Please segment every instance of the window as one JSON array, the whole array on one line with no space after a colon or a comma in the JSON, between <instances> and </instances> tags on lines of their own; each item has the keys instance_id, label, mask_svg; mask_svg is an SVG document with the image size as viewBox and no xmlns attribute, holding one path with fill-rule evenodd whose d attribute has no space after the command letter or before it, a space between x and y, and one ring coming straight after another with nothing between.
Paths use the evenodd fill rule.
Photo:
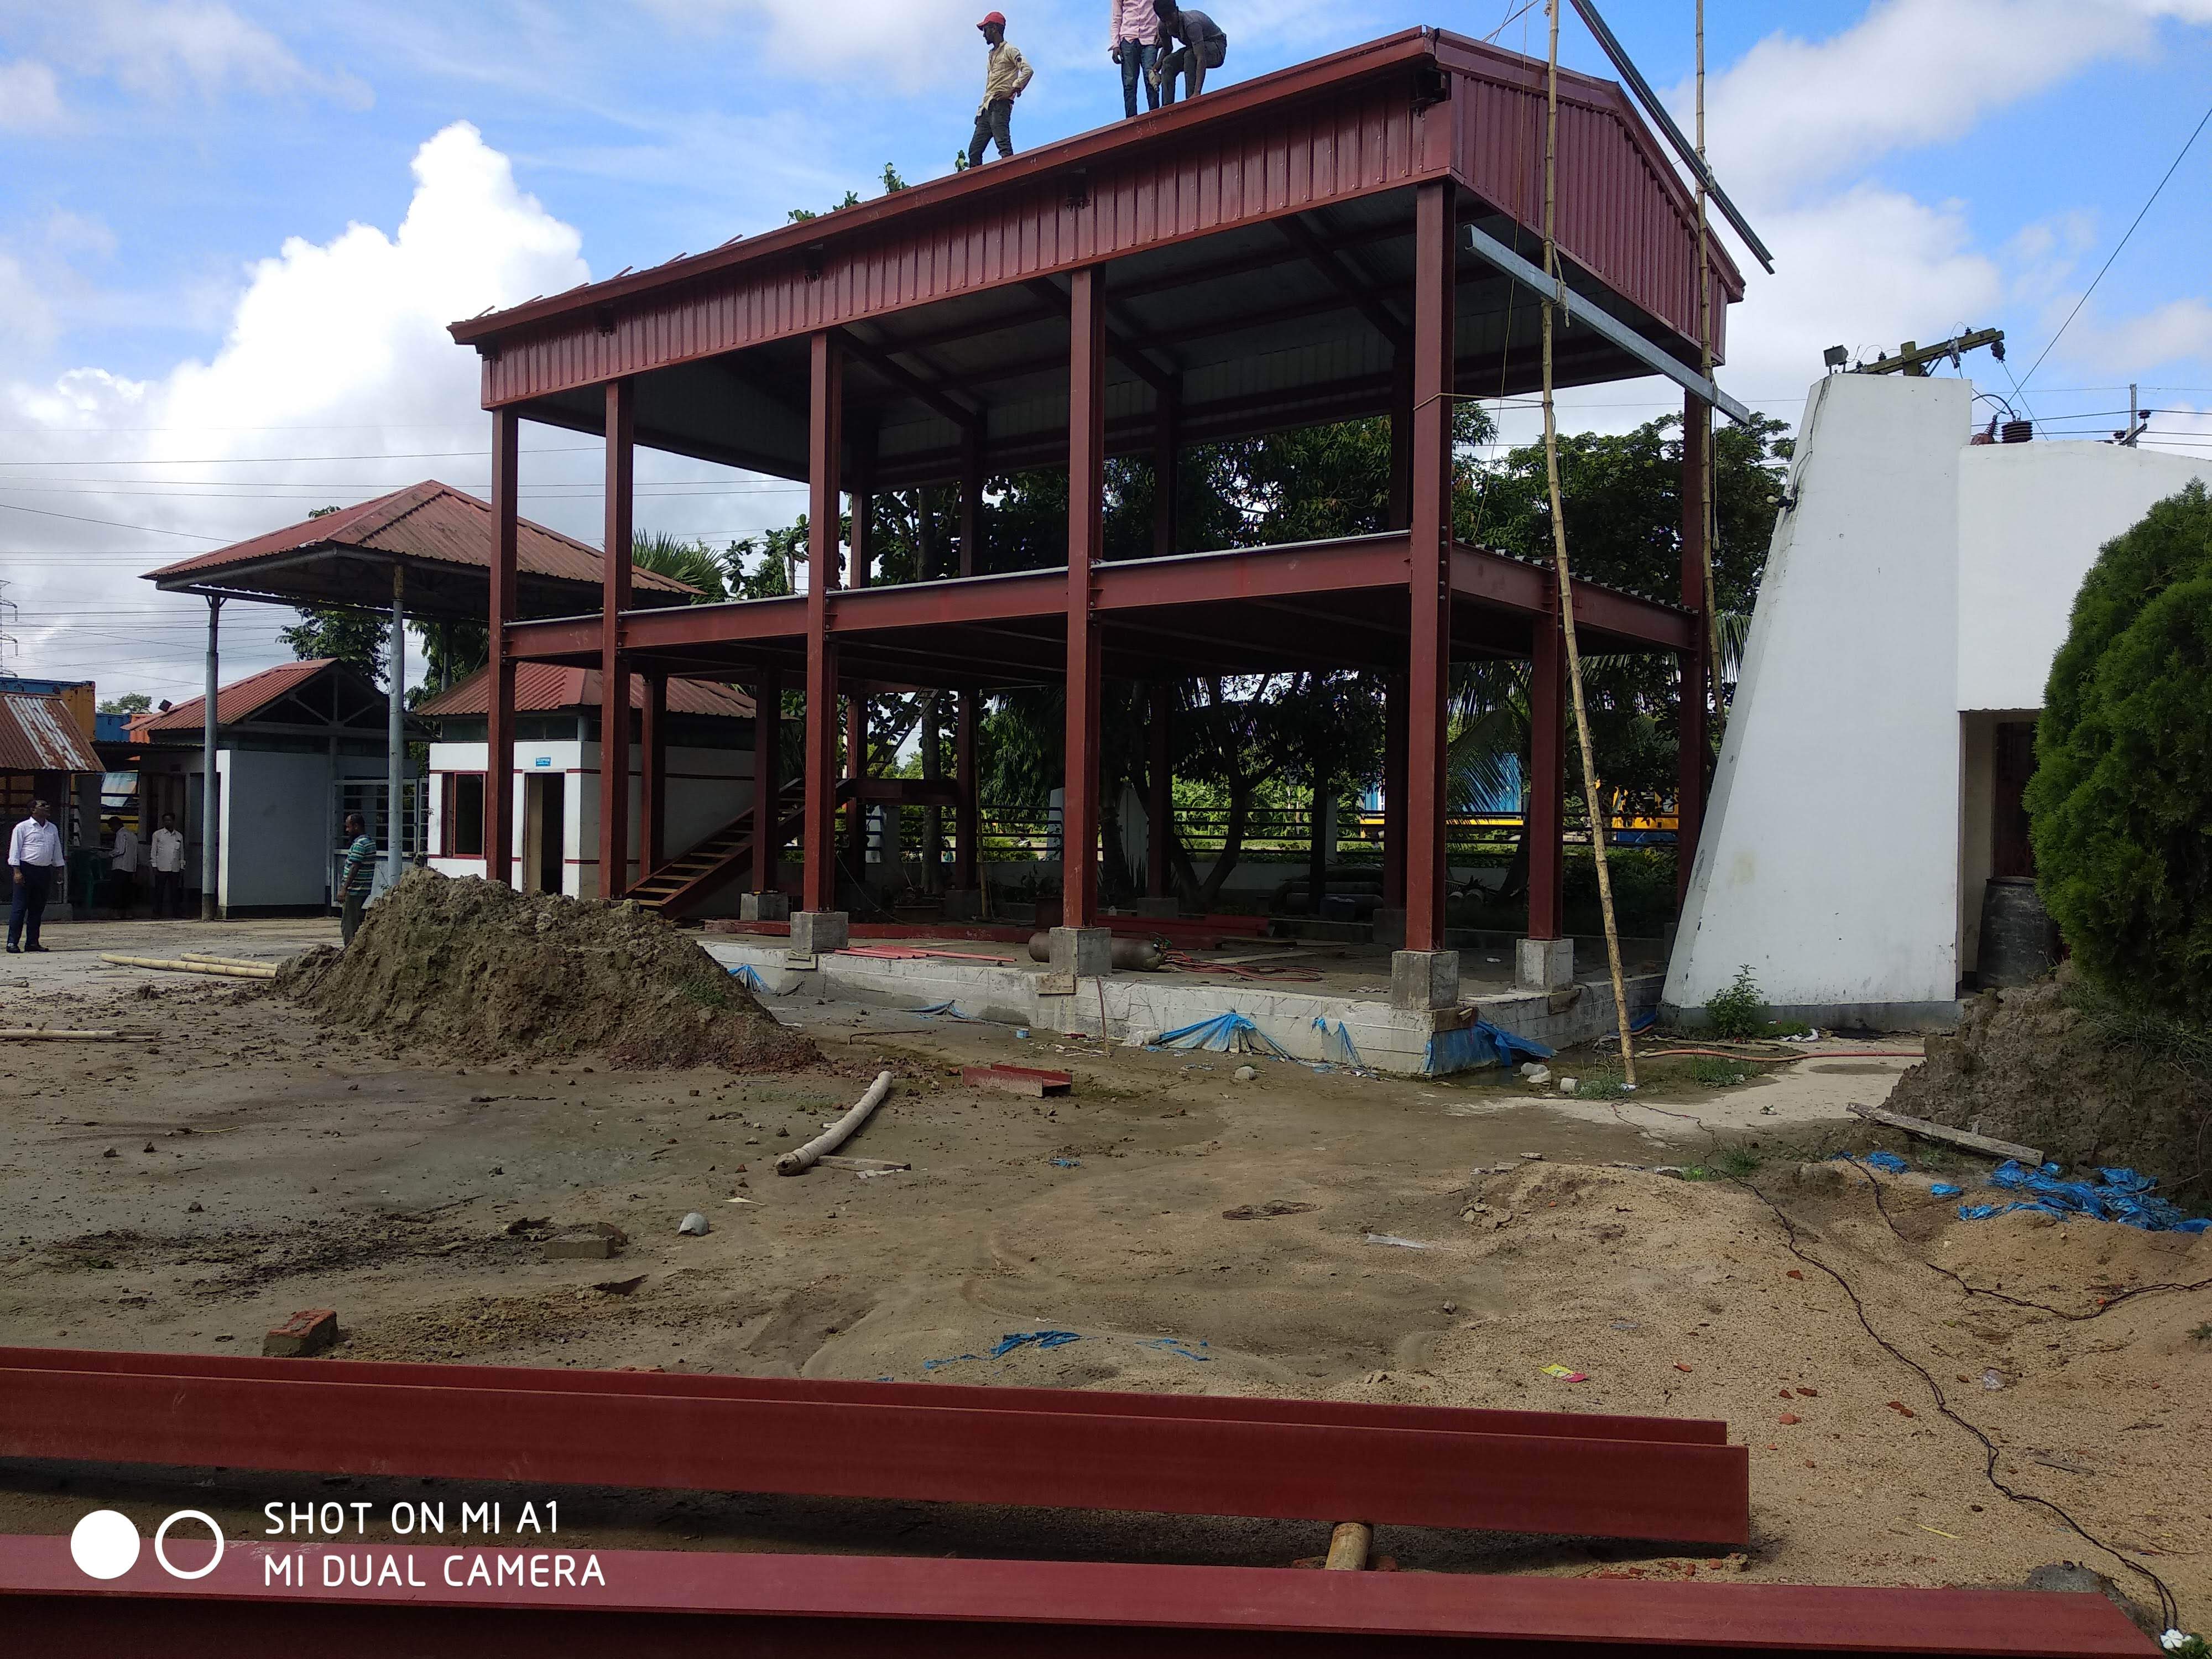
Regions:
<instances>
[{"instance_id":1,"label":"window","mask_svg":"<svg viewBox=\"0 0 2212 1659\"><path fill-rule=\"evenodd\" d=\"M481 856L484 854L483 833L484 776L480 774L449 774L446 775L443 807L444 855L459 857Z\"/></svg>"}]
</instances>

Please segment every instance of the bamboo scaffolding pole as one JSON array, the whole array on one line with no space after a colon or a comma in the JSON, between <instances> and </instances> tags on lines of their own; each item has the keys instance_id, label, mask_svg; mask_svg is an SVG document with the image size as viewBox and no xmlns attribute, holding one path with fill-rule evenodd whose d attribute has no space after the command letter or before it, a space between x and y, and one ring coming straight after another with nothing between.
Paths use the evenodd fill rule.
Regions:
<instances>
[{"instance_id":1,"label":"bamboo scaffolding pole","mask_svg":"<svg viewBox=\"0 0 2212 1659\"><path fill-rule=\"evenodd\" d=\"M265 965L248 966L198 961L140 957L103 953L100 958L101 962L113 965L204 975L265 980L275 979L276 969Z\"/></svg>"},{"instance_id":2,"label":"bamboo scaffolding pole","mask_svg":"<svg viewBox=\"0 0 2212 1659\"><path fill-rule=\"evenodd\" d=\"M280 964L263 960L231 957L209 951L185 951L177 953L177 959L189 962L240 967L275 969Z\"/></svg>"},{"instance_id":3,"label":"bamboo scaffolding pole","mask_svg":"<svg viewBox=\"0 0 2212 1659\"><path fill-rule=\"evenodd\" d=\"M1717 603L1713 558L1717 526L1717 470L1715 432L1709 404L1701 416L1705 429L1701 452L1703 460L1701 557L1704 598L1710 656L1705 678L1716 736L1723 736L1728 711L1722 690L1722 634ZM1713 376L1711 264L1706 170L1701 167L1697 183L1700 362L1703 375L1709 383ZM1705 161L1705 0L1696 0L1695 147L1700 163Z\"/></svg>"},{"instance_id":4,"label":"bamboo scaffolding pole","mask_svg":"<svg viewBox=\"0 0 2212 1659\"><path fill-rule=\"evenodd\" d=\"M148 1041L151 1034L106 1029L76 1030L42 1028L0 1029L0 1041Z\"/></svg>"},{"instance_id":5,"label":"bamboo scaffolding pole","mask_svg":"<svg viewBox=\"0 0 2212 1659\"><path fill-rule=\"evenodd\" d=\"M1541 382L1544 439L1560 620L1581 757L1587 810L1613 995L1617 1010L1625 1085L1636 1087L1635 1057L1607 854L1605 824L1581 670L1559 463L1554 390L1553 334L1560 277L1555 234L1558 109L1559 25L1561 0L1547 0L1548 40L1544 217L1544 270L1553 287L1543 300L1541 315Z\"/></svg>"}]
</instances>

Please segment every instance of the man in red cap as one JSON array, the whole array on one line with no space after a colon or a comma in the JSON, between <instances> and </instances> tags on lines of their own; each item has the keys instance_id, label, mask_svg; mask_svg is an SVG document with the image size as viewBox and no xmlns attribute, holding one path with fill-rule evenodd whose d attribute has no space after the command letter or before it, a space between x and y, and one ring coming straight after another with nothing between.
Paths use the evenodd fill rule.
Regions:
<instances>
[{"instance_id":1,"label":"man in red cap","mask_svg":"<svg viewBox=\"0 0 2212 1659\"><path fill-rule=\"evenodd\" d=\"M1011 139L1011 117L1013 100L1028 87L1034 72L1017 47L1005 40L1006 19L1000 12L992 11L976 25L988 45L985 88L967 155L967 165L972 167L981 163L987 144L994 140L1000 158L1010 157L1014 153Z\"/></svg>"}]
</instances>

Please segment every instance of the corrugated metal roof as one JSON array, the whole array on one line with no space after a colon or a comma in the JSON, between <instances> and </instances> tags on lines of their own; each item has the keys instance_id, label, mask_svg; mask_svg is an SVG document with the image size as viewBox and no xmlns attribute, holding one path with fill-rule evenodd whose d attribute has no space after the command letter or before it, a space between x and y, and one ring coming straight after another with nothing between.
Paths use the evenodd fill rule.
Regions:
<instances>
[{"instance_id":1,"label":"corrugated metal roof","mask_svg":"<svg viewBox=\"0 0 2212 1659\"><path fill-rule=\"evenodd\" d=\"M281 554L326 546L489 570L495 526L490 504L434 479L147 573L147 579L166 585L200 580ZM596 586L603 580L601 554L587 544L525 519L518 521L517 574ZM634 589L690 597L698 590L654 572L637 568L633 575Z\"/></svg>"},{"instance_id":2,"label":"corrugated metal roof","mask_svg":"<svg viewBox=\"0 0 2212 1659\"><path fill-rule=\"evenodd\" d=\"M104 769L89 738L59 695L9 693L0 695L0 770L18 772L55 771L76 773L99 772Z\"/></svg>"},{"instance_id":3,"label":"corrugated metal roof","mask_svg":"<svg viewBox=\"0 0 2212 1659\"><path fill-rule=\"evenodd\" d=\"M219 726L243 721L279 698L338 665L338 659L320 659L282 664L218 689L216 711ZM133 719L130 729L131 739L138 742L156 732L202 729L204 696L172 705L167 711L149 711Z\"/></svg>"},{"instance_id":4,"label":"corrugated metal roof","mask_svg":"<svg viewBox=\"0 0 2212 1659\"><path fill-rule=\"evenodd\" d=\"M598 708L601 696L599 670L525 661L516 665L515 711L526 713ZM752 696L736 687L708 681L672 678L667 683L666 708L671 714L750 720L756 711ZM481 670L414 711L422 718L487 714L489 700L489 671ZM645 690L641 676L631 676L629 697L633 709L643 708Z\"/></svg>"}]
</instances>

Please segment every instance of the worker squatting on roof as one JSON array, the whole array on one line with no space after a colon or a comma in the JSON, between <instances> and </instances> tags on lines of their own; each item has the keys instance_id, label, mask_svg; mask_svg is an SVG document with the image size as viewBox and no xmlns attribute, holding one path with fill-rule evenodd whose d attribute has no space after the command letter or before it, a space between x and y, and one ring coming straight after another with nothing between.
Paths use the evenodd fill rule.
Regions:
<instances>
[{"instance_id":1,"label":"worker squatting on roof","mask_svg":"<svg viewBox=\"0 0 2212 1659\"><path fill-rule=\"evenodd\" d=\"M1144 85L1147 110L1175 103L1179 76L1188 97L1202 92L1206 71L1221 67L1226 59L1227 36L1205 12L1177 7L1174 0L1109 0L1109 59L1120 68L1125 118L1138 115L1137 87ZM985 87L967 152L956 157L956 167L975 167L983 161L987 147L994 143L1001 159L1013 155L1011 128L1013 103L1033 80L1034 71L1018 48L1006 39L1006 17L993 10L976 25L988 46Z\"/></svg>"}]
</instances>

